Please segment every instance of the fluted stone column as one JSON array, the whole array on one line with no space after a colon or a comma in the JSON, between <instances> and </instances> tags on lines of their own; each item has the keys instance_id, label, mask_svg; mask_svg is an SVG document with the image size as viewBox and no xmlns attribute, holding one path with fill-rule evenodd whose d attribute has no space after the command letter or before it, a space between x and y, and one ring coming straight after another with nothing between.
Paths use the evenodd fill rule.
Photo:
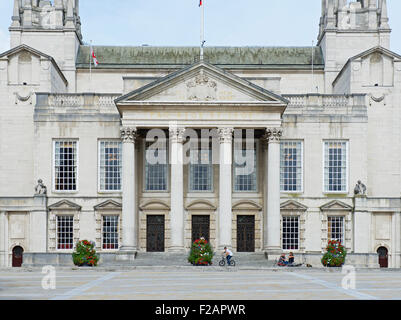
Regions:
<instances>
[{"instance_id":1,"label":"fluted stone column","mask_svg":"<svg viewBox=\"0 0 401 320\"><path fill-rule=\"evenodd\" d=\"M220 249L226 246L230 248L232 245L232 142L234 129L229 127L219 128L218 131L220 142L220 159L219 182L219 217L218 221L219 229L219 243L218 247Z\"/></svg>"},{"instance_id":2,"label":"fluted stone column","mask_svg":"<svg viewBox=\"0 0 401 320\"><path fill-rule=\"evenodd\" d=\"M282 135L282 129L266 129L266 135L268 146L267 169L267 188L265 196L267 203L265 215L265 226L267 227L266 234L267 243L265 245L265 250L269 253L273 255L279 254L281 250L280 223L280 148L280 139Z\"/></svg>"},{"instance_id":3,"label":"fluted stone column","mask_svg":"<svg viewBox=\"0 0 401 320\"><path fill-rule=\"evenodd\" d=\"M184 196L183 187L184 183L183 166L183 147L185 128L179 127L170 127L169 132L171 144L171 212L170 216L171 228L171 239L169 251L174 252L180 252L184 251L184 202L183 198Z\"/></svg>"},{"instance_id":4,"label":"fluted stone column","mask_svg":"<svg viewBox=\"0 0 401 320\"><path fill-rule=\"evenodd\" d=\"M122 159L123 161L122 184L122 245L119 251L128 252L136 252L137 248L138 230L136 194L136 175L135 143L137 136L137 129L128 127L121 128L122 150L123 154Z\"/></svg>"}]
</instances>

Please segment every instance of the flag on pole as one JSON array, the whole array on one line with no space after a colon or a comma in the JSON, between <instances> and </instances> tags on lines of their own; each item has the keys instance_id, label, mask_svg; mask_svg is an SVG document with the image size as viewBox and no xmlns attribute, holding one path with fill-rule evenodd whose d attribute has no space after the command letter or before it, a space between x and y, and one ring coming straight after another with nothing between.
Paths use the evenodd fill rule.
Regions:
<instances>
[{"instance_id":1,"label":"flag on pole","mask_svg":"<svg viewBox=\"0 0 401 320\"><path fill-rule=\"evenodd\" d=\"M96 67L100 64L99 63L95 54L93 47L91 45L91 56L95 67Z\"/></svg>"},{"instance_id":2,"label":"flag on pole","mask_svg":"<svg viewBox=\"0 0 401 320\"><path fill-rule=\"evenodd\" d=\"M201 7L203 3L202 2L204 1L200 0L199 5L199 7Z\"/></svg>"}]
</instances>

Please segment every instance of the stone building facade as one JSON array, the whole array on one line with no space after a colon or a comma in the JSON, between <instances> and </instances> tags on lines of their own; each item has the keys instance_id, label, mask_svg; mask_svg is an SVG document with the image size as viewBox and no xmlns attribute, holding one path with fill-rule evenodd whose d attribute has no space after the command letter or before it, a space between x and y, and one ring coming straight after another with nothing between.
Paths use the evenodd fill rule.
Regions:
<instances>
[{"instance_id":1,"label":"stone building facade","mask_svg":"<svg viewBox=\"0 0 401 320\"><path fill-rule=\"evenodd\" d=\"M203 60L199 59L201 49L194 47L127 47L93 46L100 66L90 66L91 49L83 43L78 0L15 0L10 30L11 50L0 54L0 215L0 266L72 263L70 254L79 239L93 240L104 262L132 261L136 255L148 252L187 252L194 238L205 236L216 250L228 245L235 252L258 252L274 260L282 252L293 252L305 262L317 266L329 239L341 240L349 252L347 263L370 267L401 267L401 56L391 51L386 0L323 0L317 47L205 47Z\"/></svg>"}]
</instances>

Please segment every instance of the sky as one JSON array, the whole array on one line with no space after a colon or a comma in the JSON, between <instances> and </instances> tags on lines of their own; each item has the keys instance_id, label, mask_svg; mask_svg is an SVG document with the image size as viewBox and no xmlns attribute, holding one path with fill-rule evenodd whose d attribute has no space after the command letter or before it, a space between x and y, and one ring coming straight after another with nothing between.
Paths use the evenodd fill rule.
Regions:
<instances>
[{"instance_id":1,"label":"sky","mask_svg":"<svg viewBox=\"0 0 401 320\"><path fill-rule=\"evenodd\" d=\"M80 0L80 12L83 36L86 43L93 41L93 45L130 45L134 46L146 44L153 46L198 46L200 41L200 10L198 6L199 0ZM321 8L321 0L205 0L205 34L206 46L311 46L313 40L316 45ZM401 0L387 0L389 8L390 26L393 30L391 41L391 50L401 54ZM8 27L10 26L14 0L0 0L0 52L9 49Z\"/></svg>"}]
</instances>

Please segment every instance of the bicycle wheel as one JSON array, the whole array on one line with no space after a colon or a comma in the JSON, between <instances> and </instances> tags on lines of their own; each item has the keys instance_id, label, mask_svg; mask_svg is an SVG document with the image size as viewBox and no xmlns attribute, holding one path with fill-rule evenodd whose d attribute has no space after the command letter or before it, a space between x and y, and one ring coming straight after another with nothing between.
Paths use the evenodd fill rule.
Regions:
<instances>
[{"instance_id":1,"label":"bicycle wheel","mask_svg":"<svg viewBox=\"0 0 401 320\"><path fill-rule=\"evenodd\" d=\"M225 260L220 260L219 262L219 266L224 266L225 264Z\"/></svg>"},{"instance_id":2,"label":"bicycle wheel","mask_svg":"<svg viewBox=\"0 0 401 320\"><path fill-rule=\"evenodd\" d=\"M230 262L230 266L234 266L233 267L236 265L235 260L231 260Z\"/></svg>"}]
</instances>

